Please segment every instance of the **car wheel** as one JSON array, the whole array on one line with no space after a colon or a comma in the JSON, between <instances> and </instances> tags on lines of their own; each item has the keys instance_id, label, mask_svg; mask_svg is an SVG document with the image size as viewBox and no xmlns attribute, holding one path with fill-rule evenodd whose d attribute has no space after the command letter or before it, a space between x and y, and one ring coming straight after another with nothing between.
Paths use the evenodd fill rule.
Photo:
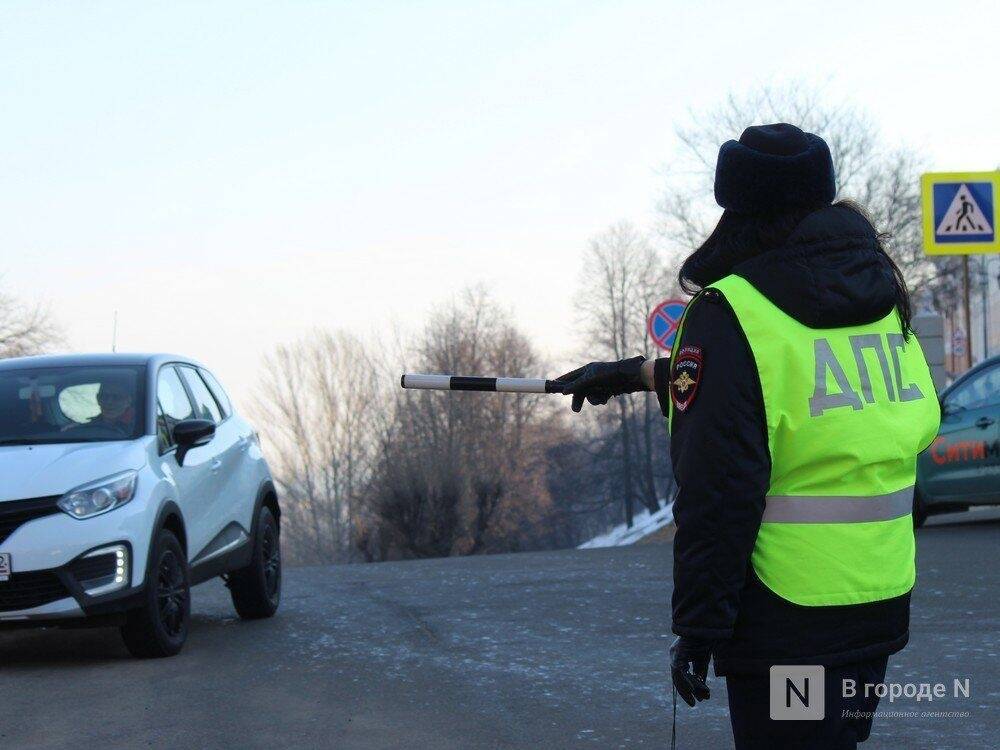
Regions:
<instances>
[{"instance_id":1,"label":"car wheel","mask_svg":"<svg viewBox=\"0 0 1000 750\"><path fill-rule=\"evenodd\" d=\"M923 526L927 518L928 514L926 504L919 490L914 492L912 517L913 519L913 525L915 529Z\"/></svg>"},{"instance_id":2,"label":"car wheel","mask_svg":"<svg viewBox=\"0 0 1000 750\"><path fill-rule=\"evenodd\" d=\"M247 566L231 573L228 582L234 606L240 617L244 619L257 619L271 617L278 609L281 592L281 572L280 531L278 522L269 508L263 505L258 514L251 559Z\"/></svg>"},{"instance_id":3,"label":"car wheel","mask_svg":"<svg viewBox=\"0 0 1000 750\"><path fill-rule=\"evenodd\" d=\"M167 530L161 530L157 536L150 556L142 606L128 613L126 623L121 629L121 634L127 648L132 655L139 658L158 658L176 655L180 652L187 638L190 618L190 577L186 557L180 544L174 534Z\"/></svg>"}]
</instances>

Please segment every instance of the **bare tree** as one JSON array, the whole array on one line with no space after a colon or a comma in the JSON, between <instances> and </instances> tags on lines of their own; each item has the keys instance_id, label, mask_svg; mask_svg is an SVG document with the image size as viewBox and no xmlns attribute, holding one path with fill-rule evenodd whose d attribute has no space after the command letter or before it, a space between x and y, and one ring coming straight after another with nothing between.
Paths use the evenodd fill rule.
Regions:
<instances>
[{"instance_id":1,"label":"bare tree","mask_svg":"<svg viewBox=\"0 0 1000 750\"><path fill-rule=\"evenodd\" d=\"M368 559L440 556L475 553L530 544L538 522L552 508L544 480L544 463L540 459L547 432L545 422L552 417L537 397L525 396L396 391L391 413L380 438L378 466L367 501L366 532L358 541ZM513 376L537 375L541 370L538 356L507 315L480 289L470 289L435 313L416 342L410 370L458 374L501 372Z\"/></svg>"},{"instance_id":2,"label":"bare tree","mask_svg":"<svg viewBox=\"0 0 1000 750\"><path fill-rule=\"evenodd\" d=\"M564 416L549 400L529 395L401 391L397 386L400 369L447 373L500 373L529 376L545 371L537 354L506 313L480 289L470 289L439 309L420 333L405 347L412 361L403 366L395 357L374 357L357 339L345 334L321 332L278 349L264 360L264 375L254 398L254 409L283 499L285 540L290 559L298 563L377 560L547 548L578 543L591 527L571 509L584 483L553 463L562 456L580 457L583 444L567 426Z\"/></svg>"},{"instance_id":3,"label":"bare tree","mask_svg":"<svg viewBox=\"0 0 1000 750\"><path fill-rule=\"evenodd\" d=\"M588 343L586 358L617 360L639 355L656 356L646 329L646 319L652 308L671 292L671 283L659 254L644 235L628 222L621 222L593 238L584 258L582 280L577 300ZM654 457L664 454L666 442L662 431L654 428L663 423L653 397L645 393L632 397L620 397L616 403L618 449L614 452L610 475L617 478L617 486L608 494L622 501L625 522L631 526L634 510L634 498L638 497L651 513L659 508Z\"/></svg>"},{"instance_id":4,"label":"bare tree","mask_svg":"<svg viewBox=\"0 0 1000 750\"><path fill-rule=\"evenodd\" d=\"M348 334L322 332L290 345L282 346L265 359L264 376L253 405L268 447L284 502L288 546L295 561L313 563L347 560L357 531L360 498L369 483L376 449L376 416L380 398L375 383L373 362L360 341Z\"/></svg>"},{"instance_id":5,"label":"bare tree","mask_svg":"<svg viewBox=\"0 0 1000 750\"><path fill-rule=\"evenodd\" d=\"M720 105L704 113L692 113L688 123L675 128L680 147L667 172L667 188L660 203L661 233L675 251L691 252L707 237L718 211L712 199L712 181L719 145L738 136L748 125L787 121L822 136L830 146L838 181L838 197L855 199L867 210L878 230L887 233L887 250L898 264L915 296L947 309L954 306L960 265L952 258L929 259L922 251L919 175L923 167L922 159L912 149L888 147L870 118L862 111L848 104L828 102L820 90L796 84L780 87L764 87L745 96L729 95Z\"/></svg>"},{"instance_id":6,"label":"bare tree","mask_svg":"<svg viewBox=\"0 0 1000 750\"><path fill-rule=\"evenodd\" d=\"M61 342L61 335L48 310L40 305L31 305L13 296L0 292L0 358L7 358L38 354Z\"/></svg>"}]
</instances>

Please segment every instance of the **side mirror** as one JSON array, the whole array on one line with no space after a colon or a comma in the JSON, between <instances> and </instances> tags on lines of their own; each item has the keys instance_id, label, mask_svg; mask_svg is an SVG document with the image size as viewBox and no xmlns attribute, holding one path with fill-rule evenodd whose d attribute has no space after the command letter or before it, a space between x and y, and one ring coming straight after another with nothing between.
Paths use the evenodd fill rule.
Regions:
<instances>
[{"instance_id":1,"label":"side mirror","mask_svg":"<svg viewBox=\"0 0 1000 750\"><path fill-rule=\"evenodd\" d=\"M964 407L945 400L941 405L941 413L944 418L953 416L964 410Z\"/></svg>"},{"instance_id":2,"label":"side mirror","mask_svg":"<svg viewBox=\"0 0 1000 750\"><path fill-rule=\"evenodd\" d=\"M173 430L173 437L177 445L176 457L178 464L182 466L187 453L193 448L205 445L213 438L215 431L215 425L212 421L203 419L186 419L175 424Z\"/></svg>"}]
</instances>

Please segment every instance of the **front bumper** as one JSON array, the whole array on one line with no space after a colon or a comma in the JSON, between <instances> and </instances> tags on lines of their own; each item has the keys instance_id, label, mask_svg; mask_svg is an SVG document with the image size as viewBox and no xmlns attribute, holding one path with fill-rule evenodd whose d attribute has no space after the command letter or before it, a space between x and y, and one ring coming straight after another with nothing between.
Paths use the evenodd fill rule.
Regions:
<instances>
[{"instance_id":1,"label":"front bumper","mask_svg":"<svg viewBox=\"0 0 1000 750\"><path fill-rule=\"evenodd\" d=\"M141 603L142 588L129 586L127 579L121 587L123 558L126 566L131 567L132 550L128 543L122 542L86 552L59 568L55 568L12 573L8 581L0 581L0 628L40 624L66 624L80 618L105 618L123 614Z\"/></svg>"},{"instance_id":2,"label":"front bumper","mask_svg":"<svg viewBox=\"0 0 1000 750\"><path fill-rule=\"evenodd\" d=\"M150 536L156 508L139 497L118 509L89 519L74 519L56 507L57 496L37 499L0 502L0 553L11 554L12 572L10 581L0 583L0 628L41 623L86 625L93 618L103 615L118 615L141 604ZM105 549L119 544L128 553L128 563L123 582L116 586L95 585L94 579L100 572L100 561L92 558L95 550ZM110 561L106 561L105 574L111 572Z\"/></svg>"}]
</instances>

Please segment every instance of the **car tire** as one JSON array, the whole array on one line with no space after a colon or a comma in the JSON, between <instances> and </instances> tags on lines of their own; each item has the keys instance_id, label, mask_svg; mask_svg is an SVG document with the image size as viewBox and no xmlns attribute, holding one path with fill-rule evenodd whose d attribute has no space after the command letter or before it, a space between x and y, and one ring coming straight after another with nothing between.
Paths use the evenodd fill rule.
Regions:
<instances>
[{"instance_id":1,"label":"car tire","mask_svg":"<svg viewBox=\"0 0 1000 750\"><path fill-rule=\"evenodd\" d=\"M278 609L281 593L281 570L280 529L278 521L267 506L262 506L258 513L250 563L245 567L231 573L228 582L234 607L241 619L258 619L271 617Z\"/></svg>"},{"instance_id":2,"label":"car tire","mask_svg":"<svg viewBox=\"0 0 1000 750\"><path fill-rule=\"evenodd\" d=\"M917 529L923 526L928 516L926 504L918 489L914 494L912 515L914 528Z\"/></svg>"},{"instance_id":3,"label":"car tire","mask_svg":"<svg viewBox=\"0 0 1000 750\"><path fill-rule=\"evenodd\" d=\"M174 534L165 529L159 532L154 542L149 559L142 606L127 613L126 623L121 629L121 634L128 651L137 658L161 658L175 655L181 651L188 635L190 616L190 575L186 557L182 547Z\"/></svg>"}]
</instances>

